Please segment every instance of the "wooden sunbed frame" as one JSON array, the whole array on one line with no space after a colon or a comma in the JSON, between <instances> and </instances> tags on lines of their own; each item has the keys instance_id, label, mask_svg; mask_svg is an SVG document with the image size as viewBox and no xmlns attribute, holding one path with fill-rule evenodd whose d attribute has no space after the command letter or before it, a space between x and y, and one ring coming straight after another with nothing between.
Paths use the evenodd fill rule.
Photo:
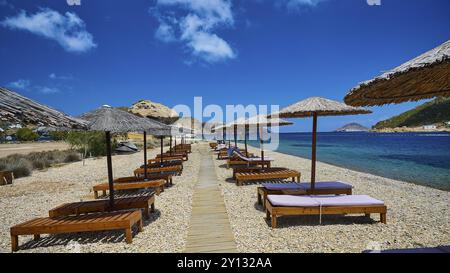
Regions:
<instances>
[{"instance_id":1,"label":"wooden sunbed frame","mask_svg":"<svg viewBox=\"0 0 450 273\"><path fill-rule=\"evenodd\" d=\"M387 224L386 217L387 209L386 205L353 206L333 206L313 207L289 207L273 206L270 200L266 199L266 219L271 220L271 224L272 228L277 228L277 217L281 216L285 216L318 215L334 215L357 214L364 214L368 217L370 217L370 214L375 213L380 214L380 223Z\"/></svg>"},{"instance_id":2,"label":"wooden sunbed frame","mask_svg":"<svg viewBox=\"0 0 450 273\"><path fill-rule=\"evenodd\" d=\"M9 171L0 171L0 185L4 185L13 184L14 178L15 180L13 172Z\"/></svg>"},{"instance_id":3,"label":"wooden sunbed frame","mask_svg":"<svg viewBox=\"0 0 450 273\"><path fill-rule=\"evenodd\" d=\"M278 190L270 190L264 187L257 187L257 196L258 204L261 205L265 208L265 203L268 195L309 195L313 194L318 195L352 195L352 188L344 189L315 189L314 192L308 188L307 190L301 189Z\"/></svg>"},{"instance_id":4,"label":"wooden sunbed frame","mask_svg":"<svg viewBox=\"0 0 450 273\"><path fill-rule=\"evenodd\" d=\"M163 162L178 161L188 161L181 155L175 155L177 156L171 155L173 156L164 156L162 159ZM161 162L161 158L159 157L156 158L147 160L148 164L152 164L156 163Z\"/></svg>"},{"instance_id":5,"label":"wooden sunbed frame","mask_svg":"<svg viewBox=\"0 0 450 273\"><path fill-rule=\"evenodd\" d=\"M211 149L215 149L218 145L218 143L209 143L209 145Z\"/></svg>"},{"instance_id":6,"label":"wooden sunbed frame","mask_svg":"<svg viewBox=\"0 0 450 273\"><path fill-rule=\"evenodd\" d=\"M140 182L128 183L115 183L113 184L114 190L133 190L137 189L154 188L157 195L158 195L163 191L164 191L165 180L159 179L157 180L153 180ZM102 190L103 196L105 196L107 191L109 191L109 184L107 183L103 183L93 187L93 190L95 199L99 198L98 192Z\"/></svg>"},{"instance_id":7,"label":"wooden sunbed frame","mask_svg":"<svg viewBox=\"0 0 450 273\"><path fill-rule=\"evenodd\" d=\"M161 174L157 173L155 174L148 174L147 181L151 180L155 180L162 179L166 181L166 186L168 187L172 185L173 185L173 175L168 173L165 173ZM128 177L123 177L115 179L114 178L114 183L123 183L144 182L146 181L144 177L139 177L132 176Z\"/></svg>"},{"instance_id":8,"label":"wooden sunbed frame","mask_svg":"<svg viewBox=\"0 0 450 273\"><path fill-rule=\"evenodd\" d=\"M297 171L286 169L279 170L269 169L261 169L255 172L254 170L246 172L240 172L235 174L236 183L238 186L242 186L244 181L264 181L276 179L292 179L293 183L297 178L297 182L300 182L301 173Z\"/></svg>"},{"instance_id":9,"label":"wooden sunbed frame","mask_svg":"<svg viewBox=\"0 0 450 273\"><path fill-rule=\"evenodd\" d=\"M223 159L227 159L229 158L228 153L228 148L224 148L226 149L223 149L219 151L218 151L217 155L217 159L221 160ZM245 151L246 150L239 149L240 152L244 153ZM249 152L249 156L254 154L250 154Z\"/></svg>"},{"instance_id":10,"label":"wooden sunbed frame","mask_svg":"<svg viewBox=\"0 0 450 273\"><path fill-rule=\"evenodd\" d=\"M147 173L150 174L173 173L177 175L180 175L182 171L182 167L180 165L176 165L176 166L163 167L157 168L147 168ZM144 168L139 168L135 170L134 171L134 176L137 177L143 176L145 171Z\"/></svg>"},{"instance_id":11,"label":"wooden sunbed frame","mask_svg":"<svg viewBox=\"0 0 450 273\"><path fill-rule=\"evenodd\" d=\"M163 154L163 161L167 156L167 158L174 157L182 157L182 160L186 161L190 158L189 157L187 152L175 152L169 153L171 152L166 152L164 153ZM161 154L157 154L156 157L157 158L161 158Z\"/></svg>"},{"instance_id":12,"label":"wooden sunbed frame","mask_svg":"<svg viewBox=\"0 0 450 273\"><path fill-rule=\"evenodd\" d=\"M142 215L140 210L136 210L134 211L129 211L106 213L97 213L78 216L65 216L53 218L37 218L12 227L10 230L12 251L14 252L19 250L19 235L34 235L34 240L39 240L41 234L51 234L68 233L115 230L124 230L125 234L126 242L130 244L132 243L132 228L135 224L137 226L138 232L142 231Z\"/></svg>"},{"instance_id":13,"label":"wooden sunbed frame","mask_svg":"<svg viewBox=\"0 0 450 273\"><path fill-rule=\"evenodd\" d=\"M70 203L63 204L49 211L49 217L52 218L64 216L77 215L102 212L115 211L127 210L134 209L140 209L144 210L144 217L148 218L150 216L150 212L155 212L155 195L150 195L148 196L141 196L122 198L118 198L114 200L114 206L111 210L109 200L99 200L89 201Z\"/></svg>"},{"instance_id":14,"label":"wooden sunbed frame","mask_svg":"<svg viewBox=\"0 0 450 273\"><path fill-rule=\"evenodd\" d=\"M246 161L238 157L233 157L228 159L227 160L227 168L229 169L231 166L236 165L255 166L259 166L269 168L271 168L271 161L266 160L250 161Z\"/></svg>"},{"instance_id":15,"label":"wooden sunbed frame","mask_svg":"<svg viewBox=\"0 0 450 273\"><path fill-rule=\"evenodd\" d=\"M149 168L151 169L156 168L167 167L179 166L181 168L180 172L184 171L183 170L183 162L181 161L164 161L163 159L163 162L159 162L150 164L147 165L148 170ZM141 168L144 168L144 166L141 166Z\"/></svg>"}]
</instances>

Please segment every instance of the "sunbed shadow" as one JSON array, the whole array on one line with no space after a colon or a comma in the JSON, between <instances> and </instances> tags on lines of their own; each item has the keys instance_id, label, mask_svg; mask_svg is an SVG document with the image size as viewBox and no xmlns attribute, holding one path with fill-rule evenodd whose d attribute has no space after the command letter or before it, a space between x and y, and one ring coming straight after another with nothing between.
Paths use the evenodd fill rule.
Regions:
<instances>
[{"instance_id":1,"label":"sunbed shadow","mask_svg":"<svg viewBox=\"0 0 450 273\"><path fill-rule=\"evenodd\" d=\"M255 202L254 204L254 208L259 211L264 212L265 212L265 211L262 205L258 204L258 202Z\"/></svg>"},{"instance_id":2,"label":"sunbed shadow","mask_svg":"<svg viewBox=\"0 0 450 273\"><path fill-rule=\"evenodd\" d=\"M226 168L229 166L226 164L222 164L218 166L221 168ZM231 169L230 168L230 170L231 170Z\"/></svg>"},{"instance_id":3,"label":"sunbed shadow","mask_svg":"<svg viewBox=\"0 0 450 273\"><path fill-rule=\"evenodd\" d=\"M369 217L363 216L354 216L332 215L323 215L321 224L319 220L319 215L308 215L306 216L288 216L278 217L277 228L283 228L299 226L321 226L338 225L371 224L379 223L378 222ZM268 226L271 227L271 220L265 219Z\"/></svg>"},{"instance_id":4,"label":"sunbed shadow","mask_svg":"<svg viewBox=\"0 0 450 273\"><path fill-rule=\"evenodd\" d=\"M32 239L24 244L21 245L20 250L25 250L43 247L62 246L68 247L68 252L72 251L76 252L74 244L85 245L89 244L102 243L109 244L125 242L125 236L123 231L105 231L103 232L85 232L62 234L51 235L43 237L36 241ZM137 229L133 226L133 239L136 234Z\"/></svg>"}]
</instances>

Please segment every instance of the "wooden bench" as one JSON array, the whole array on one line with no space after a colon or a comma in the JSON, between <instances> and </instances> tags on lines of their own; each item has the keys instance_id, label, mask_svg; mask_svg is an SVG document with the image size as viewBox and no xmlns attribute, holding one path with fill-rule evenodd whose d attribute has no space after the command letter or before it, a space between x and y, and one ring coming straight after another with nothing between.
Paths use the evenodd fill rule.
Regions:
<instances>
[{"instance_id":1,"label":"wooden bench","mask_svg":"<svg viewBox=\"0 0 450 273\"><path fill-rule=\"evenodd\" d=\"M178 166L173 166L154 168L147 168L147 174L151 174L150 175L154 174L158 174L169 173L175 175L180 175L182 171L182 170L181 166L177 165ZM143 177L145 172L145 169L143 168L139 168L135 170L134 171L134 176L137 177Z\"/></svg>"},{"instance_id":2,"label":"wooden bench","mask_svg":"<svg viewBox=\"0 0 450 273\"><path fill-rule=\"evenodd\" d=\"M123 198L118 198L114 200L114 206L112 209L110 206L109 200L101 200L67 203L59 206L49 211L49 217L52 218L64 216L77 215L102 212L115 211L127 210L134 209L140 209L144 210L144 217L149 218L150 212L154 212L155 208L155 198L154 194L149 196L142 196Z\"/></svg>"},{"instance_id":3,"label":"wooden bench","mask_svg":"<svg viewBox=\"0 0 450 273\"><path fill-rule=\"evenodd\" d=\"M135 224L137 226L138 232L142 231L142 215L140 210L134 210L136 211L131 211L104 213L97 213L78 216L65 216L53 218L37 218L15 226L11 227L10 231L12 251L14 252L19 250L19 235L34 235L34 240L39 240L41 234L52 234L69 233L116 230L124 230L125 234L126 242L130 244L132 243L132 228Z\"/></svg>"},{"instance_id":4,"label":"wooden bench","mask_svg":"<svg viewBox=\"0 0 450 273\"><path fill-rule=\"evenodd\" d=\"M179 162L181 163L187 160L184 160L183 156L166 156L162 158L163 163L164 162ZM156 158L152 159L150 159L146 162L149 164L161 163L161 158Z\"/></svg>"},{"instance_id":5,"label":"wooden bench","mask_svg":"<svg viewBox=\"0 0 450 273\"><path fill-rule=\"evenodd\" d=\"M159 179L157 180L153 180L141 182L127 183L113 183L113 187L115 191L120 190L133 190L149 188L155 188L156 194L158 195L163 191L164 191L165 180ZM109 184L107 183L103 183L93 187L93 190L95 199L99 198L98 192L101 191L103 192L103 196L105 196L107 191L109 191Z\"/></svg>"},{"instance_id":6,"label":"wooden bench","mask_svg":"<svg viewBox=\"0 0 450 273\"><path fill-rule=\"evenodd\" d=\"M252 171L250 172L246 172L236 173L236 183L238 186L242 186L243 182L254 181L264 181L278 179L282 180L283 179L292 179L293 183L297 178L297 182L300 182L300 172L295 171L286 169L287 170L280 170L262 169L256 172Z\"/></svg>"},{"instance_id":7,"label":"wooden bench","mask_svg":"<svg viewBox=\"0 0 450 273\"><path fill-rule=\"evenodd\" d=\"M1 171L0 174L0 185L5 185L12 184L14 179L14 175L13 172L7 171Z\"/></svg>"},{"instance_id":8,"label":"wooden bench","mask_svg":"<svg viewBox=\"0 0 450 273\"><path fill-rule=\"evenodd\" d=\"M162 179L166 181L166 186L168 187L172 185L173 185L173 178L172 174L163 174L156 173L152 174L147 174L147 180L143 177L134 177L136 176L124 177L114 179L114 183L125 183L142 182L151 180L155 180Z\"/></svg>"}]
</instances>

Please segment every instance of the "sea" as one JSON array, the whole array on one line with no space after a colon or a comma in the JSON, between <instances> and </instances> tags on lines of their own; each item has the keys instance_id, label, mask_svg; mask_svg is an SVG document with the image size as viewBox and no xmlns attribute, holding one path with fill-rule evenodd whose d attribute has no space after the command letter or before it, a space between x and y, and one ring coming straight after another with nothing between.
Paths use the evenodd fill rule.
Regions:
<instances>
[{"instance_id":1,"label":"sea","mask_svg":"<svg viewBox=\"0 0 450 273\"><path fill-rule=\"evenodd\" d=\"M369 173L384 177L418 184L449 191L450 187L450 133L446 132L426 133L381 133L359 132L332 132L328 133L318 133L317 140L317 160L323 162L353 170ZM310 159L311 155L312 133L280 133L280 144L277 151L283 153ZM258 141L252 141L251 146L259 146Z\"/></svg>"}]
</instances>

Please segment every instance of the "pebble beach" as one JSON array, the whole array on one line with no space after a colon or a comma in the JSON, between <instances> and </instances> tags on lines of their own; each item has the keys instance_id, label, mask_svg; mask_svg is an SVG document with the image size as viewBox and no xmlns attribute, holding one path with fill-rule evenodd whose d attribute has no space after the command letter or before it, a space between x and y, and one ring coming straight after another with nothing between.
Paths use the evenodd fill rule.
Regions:
<instances>
[{"instance_id":1,"label":"pebble beach","mask_svg":"<svg viewBox=\"0 0 450 273\"><path fill-rule=\"evenodd\" d=\"M135 235L132 244L125 244L123 232L80 233L75 234L44 236L35 243L30 235L20 237L21 252L142 252L153 253L184 252L190 221L193 196L201 164L201 153L210 153L213 160L238 252L361 252L368 249L387 249L433 247L450 244L450 192L444 191L349 170L318 162L317 168L317 180L328 181L338 180L353 184L355 194L366 194L384 201L388 207L387 225L379 223L378 214L369 218L362 216L324 216L320 225L317 216L305 217L283 217L279 219L279 228L273 230L265 219L265 213L256 201L256 183L239 187L231 180L231 170L226 169L226 161L216 159L206 143L193 145L193 150L184 166L183 175L174 177L174 186L167 189L160 195L156 197L156 211L144 224L143 232ZM11 247L10 243L9 228L14 225L34 218L47 216L49 210L63 203L93 199L92 186L107 180L106 158L88 159L85 166L78 162L51 168L45 171L35 171L32 176L15 180L13 185L0 187L1 222L0 233L0 252L10 252ZM310 160L274 152L266 153L275 160L273 167L281 166L300 171L302 182L309 181ZM142 152L130 155L113 156L114 177L130 176L135 168L142 164L143 158ZM155 156L160 149L149 150L149 158ZM253 153L258 154L259 150L255 148L250 148Z\"/></svg>"}]
</instances>

